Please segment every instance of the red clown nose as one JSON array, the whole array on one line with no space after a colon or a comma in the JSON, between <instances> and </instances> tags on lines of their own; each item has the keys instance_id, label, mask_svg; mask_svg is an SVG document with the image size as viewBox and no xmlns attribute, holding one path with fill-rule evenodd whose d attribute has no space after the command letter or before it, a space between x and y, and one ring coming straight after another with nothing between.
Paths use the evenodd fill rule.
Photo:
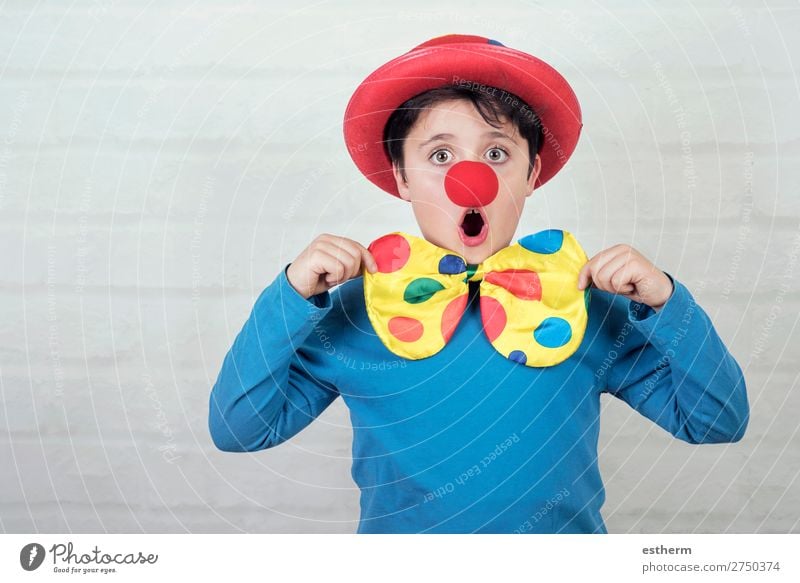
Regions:
<instances>
[{"instance_id":1,"label":"red clown nose","mask_svg":"<svg viewBox=\"0 0 800 583\"><path fill-rule=\"evenodd\" d=\"M479 207L487 205L496 198L499 186L498 179L493 169L488 165L482 162L470 161L465 160L457 163L450 168L445 177L444 184L447 196L456 204L463 207Z\"/></svg>"}]
</instances>

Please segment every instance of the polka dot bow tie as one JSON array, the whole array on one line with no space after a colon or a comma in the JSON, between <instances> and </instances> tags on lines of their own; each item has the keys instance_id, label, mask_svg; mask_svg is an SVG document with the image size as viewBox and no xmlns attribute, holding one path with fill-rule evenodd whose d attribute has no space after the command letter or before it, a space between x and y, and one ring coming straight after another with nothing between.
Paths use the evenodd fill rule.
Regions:
<instances>
[{"instance_id":1,"label":"polka dot bow tie","mask_svg":"<svg viewBox=\"0 0 800 583\"><path fill-rule=\"evenodd\" d=\"M379 267L374 274L363 268L366 310L377 335L390 351L404 358L415 360L436 354L448 343L465 311L469 293L468 281L479 281L480 311L484 333L494 348L509 360L532 367L544 367L558 364L574 353L582 341L588 318L589 288L578 290L578 272L589 259L570 232L551 229L525 236L476 265L467 263L463 257L426 240L403 232L393 232L374 240L368 247Z\"/></svg>"}]
</instances>

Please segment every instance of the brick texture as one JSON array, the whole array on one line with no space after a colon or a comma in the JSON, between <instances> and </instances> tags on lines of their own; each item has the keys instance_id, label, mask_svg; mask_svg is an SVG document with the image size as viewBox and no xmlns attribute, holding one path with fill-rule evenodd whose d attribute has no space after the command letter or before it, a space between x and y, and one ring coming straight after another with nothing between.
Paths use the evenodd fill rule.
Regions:
<instances>
[{"instance_id":1,"label":"brick texture","mask_svg":"<svg viewBox=\"0 0 800 583\"><path fill-rule=\"evenodd\" d=\"M599 457L608 495L603 512L610 532L800 532L800 393L798 389L800 286L800 129L798 75L800 10L794 1L654 5L628 2L510 2L491 12L485 5L357 2L302 6L249 2L41 2L9 1L0 8L0 388L0 529L9 532L355 532L359 493L350 475L350 424L341 400L294 439L268 452L236 455L215 450L207 430L208 395L225 354L262 288L318 234L331 231L366 243L386 231L417 229L410 209L365 181L348 158L340 133L343 110L354 87L379 64L432 36L454 32L480 33L539 56L560 69L577 90L586 123L577 151L562 174L529 199L517 234L555 226L573 231L591 256L617 243L630 243L690 288L745 371L752 410L748 435L738 444L697 447L679 442L616 400L605 399Z\"/></svg>"}]
</instances>

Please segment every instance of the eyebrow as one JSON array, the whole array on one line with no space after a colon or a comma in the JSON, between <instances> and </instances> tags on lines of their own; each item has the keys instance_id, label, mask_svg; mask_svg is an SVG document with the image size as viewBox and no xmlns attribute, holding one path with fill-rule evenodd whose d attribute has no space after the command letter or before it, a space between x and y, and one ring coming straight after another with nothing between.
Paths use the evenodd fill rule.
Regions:
<instances>
[{"instance_id":1,"label":"eyebrow","mask_svg":"<svg viewBox=\"0 0 800 583\"><path fill-rule=\"evenodd\" d=\"M433 136L424 142L419 145L418 149L422 149L432 142L439 140L452 138L455 136L450 133L440 133ZM492 130L484 133L482 136L487 137L504 138L514 143L514 140L506 134L498 130Z\"/></svg>"}]
</instances>

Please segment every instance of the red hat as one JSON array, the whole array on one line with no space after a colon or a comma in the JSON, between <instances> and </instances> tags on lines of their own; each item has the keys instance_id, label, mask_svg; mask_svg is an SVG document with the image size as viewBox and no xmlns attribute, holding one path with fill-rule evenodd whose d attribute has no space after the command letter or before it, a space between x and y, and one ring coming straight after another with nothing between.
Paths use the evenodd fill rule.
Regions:
<instances>
[{"instance_id":1,"label":"red hat","mask_svg":"<svg viewBox=\"0 0 800 583\"><path fill-rule=\"evenodd\" d=\"M537 58L482 36L450 34L428 40L378 68L361 83L352 96L346 109L344 123L344 137L348 151L361 172L377 186L395 196L399 196L393 175L391 161L383 147L383 130L392 112L408 99L425 91L448 84L480 84L500 88L516 95L532 108L541 122L544 137L540 153L542 168L534 187L541 187L562 168L575 149L582 126L581 110L574 92L566 80L551 66Z\"/></svg>"}]
</instances>

